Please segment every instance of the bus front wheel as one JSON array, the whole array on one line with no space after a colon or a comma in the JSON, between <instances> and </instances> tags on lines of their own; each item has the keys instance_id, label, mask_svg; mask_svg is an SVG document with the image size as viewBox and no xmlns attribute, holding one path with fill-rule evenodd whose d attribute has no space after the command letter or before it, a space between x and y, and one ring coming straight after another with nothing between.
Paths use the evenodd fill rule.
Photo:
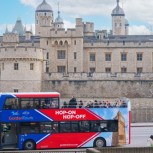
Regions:
<instances>
[{"instance_id":1,"label":"bus front wheel","mask_svg":"<svg viewBox=\"0 0 153 153\"><path fill-rule=\"evenodd\" d=\"M24 150L35 150L36 149L36 145L34 141L32 140L28 140L26 141L25 141L23 146Z\"/></svg>"},{"instance_id":2,"label":"bus front wheel","mask_svg":"<svg viewBox=\"0 0 153 153\"><path fill-rule=\"evenodd\" d=\"M105 147L106 147L106 143L105 139L101 138L96 138L98 139L95 139L94 143L94 147L100 148Z\"/></svg>"}]
</instances>

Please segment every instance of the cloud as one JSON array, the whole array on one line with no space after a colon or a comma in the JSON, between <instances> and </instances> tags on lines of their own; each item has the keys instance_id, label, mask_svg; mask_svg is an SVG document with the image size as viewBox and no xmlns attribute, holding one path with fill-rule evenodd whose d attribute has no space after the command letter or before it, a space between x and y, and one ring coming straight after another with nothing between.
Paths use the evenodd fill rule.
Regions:
<instances>
[{"instance_id":1,"label":"cloud","mask_svg":"<svg viewBox=\"0 0 153 153\"><path fill-rule=\"evenodd\" d=\"M39 4L43 1L40 0L20 0L22 4L36 8L38 5Z\"/></svg>"},{"instance_id":2,"label":"cloud","mask_svg":"<svg viewBox=\"0 0 153 153\"><path fill-rule=\"evenodd\" d=\"M129 34L132 35L149 35L153 32L150 31L152 30L143 25L137 26L133 25L135 26L130 26L129 29Z\"/></svg>"},{"instance_id":3,"label":"cloud","mask_svg":"<svg viewBox=\"0 0 153 153\"><path fill-rule=\"evenodd\" d=\"M71 21L64 20L63 23L64 21L64 26L66 29L71 28L75 28L75 23L69 22Z\"/></svg>"}]
</instances>

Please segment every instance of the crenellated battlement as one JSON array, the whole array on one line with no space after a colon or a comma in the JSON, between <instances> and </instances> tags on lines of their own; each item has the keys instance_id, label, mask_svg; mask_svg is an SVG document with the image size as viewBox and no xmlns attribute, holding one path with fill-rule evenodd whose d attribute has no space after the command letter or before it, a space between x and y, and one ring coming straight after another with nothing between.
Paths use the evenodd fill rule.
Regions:
<instances>
[{"instance_id":1,"label":"crenellated battlement","mask_svg":"<svg viewBox=\"0 0 153 153\"><path fill-rule=\"evenodd\" d=\"M19 35L16 33L7 33L3 35L3 41L2 39L3 43L7 43L7 42L11 43L15 43L19 42Z\"/></svg>"},{"instance_id":2,"label":"crenellated battlement","mask_svg":"<svg viewBox=\"0 0 153 153\"><path fill-rule=\"evenodd\" d=\"M26 58L43 60L43 50L39 48L31 47L14 47L8 46L10 47L0 47L0 57L1 61L3 59L14 59L12 58L26 59Z\"/></svg>"}]
</instances>

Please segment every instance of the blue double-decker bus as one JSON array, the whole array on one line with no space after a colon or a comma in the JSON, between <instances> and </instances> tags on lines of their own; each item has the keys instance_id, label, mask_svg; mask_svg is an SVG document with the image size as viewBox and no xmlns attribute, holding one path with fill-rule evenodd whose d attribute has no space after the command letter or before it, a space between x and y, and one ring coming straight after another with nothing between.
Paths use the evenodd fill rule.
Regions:
<instances>
[{"instance_id":1,"label":"blue double-decker bus","mask_svg":"<svg viewBox=\"0 0 153 153\"><path fill-rule=\"evenodd\" d=\"M118 100L125 105L115 105L109 103L109 107L98 106L94 107L87 107L85 106L81 108L75 107L76 108L69 107L65 108L60 106L60 94L57 92L38 92L36 93L4 93L0 94L0 145L1 149L5 149L9 148L14 149L31 150L40 149L63 148L70 148L93 147L100 147L98 148L109 146L124 145L130 143L130 121L131 123L130 114L131 110L130 103L129 99L123 98Z\"/></svg>"}]
</instances>

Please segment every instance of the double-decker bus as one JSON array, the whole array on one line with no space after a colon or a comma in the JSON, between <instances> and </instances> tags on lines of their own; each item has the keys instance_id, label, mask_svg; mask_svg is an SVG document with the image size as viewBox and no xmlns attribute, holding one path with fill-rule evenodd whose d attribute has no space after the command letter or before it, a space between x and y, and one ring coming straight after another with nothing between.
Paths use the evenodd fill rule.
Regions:
<instances>
[{"instance_id":1,"label":"double-decker bus","mask_svg":"<svg viewBox=\"0 0 153 153\"><path fill-rule=\"evenodd\" d=\"M126 98L118 100L124 102L124 105L109 105L109 107L98 106L89 108L85 106L81 108L68 108L61 108L60 103L60 94L56 92L47 92L43 93L39 92L37 93L4 93L0 94L0 145L1 149L13 148L27 150L41 149L64 148L70 148L93 147L99 147L99 148L107 146L125 145L130 143L130 121L131 123L130 114L131 108L129 99Z\"/></svg>"}]
</instances>

